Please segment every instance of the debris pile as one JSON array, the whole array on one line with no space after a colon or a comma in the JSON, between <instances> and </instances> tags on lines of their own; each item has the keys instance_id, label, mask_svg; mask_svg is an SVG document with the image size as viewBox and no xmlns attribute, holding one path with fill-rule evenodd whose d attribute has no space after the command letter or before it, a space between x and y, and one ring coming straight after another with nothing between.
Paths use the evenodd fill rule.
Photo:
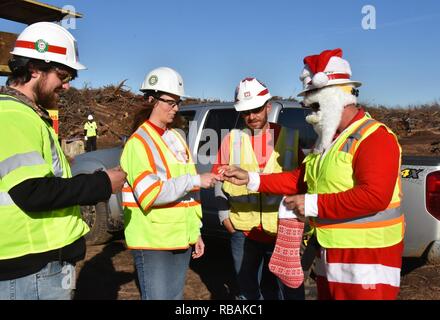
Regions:
<instances>
[{"instance_id":1,"label":"debris pile","mask_svg":"<svg viewBox=\"0 0 440 320\"><path fill-rule=\"evenodd\" d=\"M432 104L406 108L365 107L365 109L376 119L384 123L392 129L397 135L403 150L403 155L415 155L434 156L440 154L440 106L437 102Z\"/></svg>"},{"instance_id":2,"label":"debris pile","mask_svg":"<svg viewBox=\"0 0 440 320\"><path fill-rule=\"evenodd\" d=\"M78 89L72 88L61 95L59 116L60 122L60 138L69 141L79 140L83 138L83 126L88 114L92 114L98 125L98 148L103 148L121 145L125 139L131 134L135 114L146 106L142 95L133 93L125 88L125 80L118 85L112 85L94 89L88 88ZM376 119L386 124L396 133L403 148L404 154L411 155L440 155L440 106L437 102L432 104L403 108L386 108L382 106L365 106L366 110ZM216 101L203 101L196 99L186 100L184 104L193 104Z\"/></svg>"},{"instance_id":3,"label":"debris pile","mask_svg":"<svg viewBox=\"0 0 440 320\"><path fill-rule=\"evenodd\" d=\"M83 135L83 127L88 115L92 114L98 126L98 143L100 148L115 146L122 143L125 137L129 136L134 119L134 115L141 109L144 103L141 95L136 95L124 88L124 80L117 86L108 86L96 89L84 88L80 90L72 88L61 95L59 116L60 124L60 130L59 135L61 139L72 141L82 139Z\"/></svg>"}]
</instances>

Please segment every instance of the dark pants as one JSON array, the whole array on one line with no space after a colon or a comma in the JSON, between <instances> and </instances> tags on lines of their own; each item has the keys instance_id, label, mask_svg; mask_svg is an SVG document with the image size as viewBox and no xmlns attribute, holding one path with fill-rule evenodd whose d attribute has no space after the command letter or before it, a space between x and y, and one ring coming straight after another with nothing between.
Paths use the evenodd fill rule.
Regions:
<instances>
[{"instance_id":1,"label":"dark pants","mask_svg":"<svg viewBox=\"0 0 440 320\"><path fill-rule=\"evenodd\" d=\"M96 140L97 142L96 136L90 136L92 137L87 137L86 146L86 152L94 151L97 150L97 145Z\"/></svg>"},{"instance_id":2,"label":"dark pants","mask_svg":"<svg viewBox=\"0 0 440 320\"><path fill-rule=\"evenodd\" d=\"M295 289L285 286L269 269L268 265L274 249L274 244L258 242L247 238L242 231L235 231L231 236L231 247L239 290L239 299L248 300L256 300L260 299L269 300L305 300L304 284Z\"/></svg>"}]
</instances>

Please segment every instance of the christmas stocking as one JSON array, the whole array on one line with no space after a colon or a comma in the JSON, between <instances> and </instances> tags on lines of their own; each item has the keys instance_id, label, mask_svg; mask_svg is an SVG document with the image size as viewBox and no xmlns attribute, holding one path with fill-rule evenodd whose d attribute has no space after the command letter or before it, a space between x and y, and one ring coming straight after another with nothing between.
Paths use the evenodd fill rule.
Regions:
<instances>
[{"instance_id":1,"label":"christmas stocking","mask_svg":"<svg viewBox=\"0 0 440 320\"><path fill-rule=\"evenodd\" d=\"M269 270L273 273L287 286L293 288L299 287L303 282L304 276L301 264L300 249L303 233L304 223L294 218L280 218L278 224L278 230L276 242L274 250L269 263Z\"/></svg>"}]
</instances>

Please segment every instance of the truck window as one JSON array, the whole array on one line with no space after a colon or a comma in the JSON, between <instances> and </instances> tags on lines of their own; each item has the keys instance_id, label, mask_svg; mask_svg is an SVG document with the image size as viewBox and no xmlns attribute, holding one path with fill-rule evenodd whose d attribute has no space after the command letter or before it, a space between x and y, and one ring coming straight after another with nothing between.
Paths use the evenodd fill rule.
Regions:
<instances>
[{"instance_id":1,"label":"truck window","mask_svg":"<svg viewBox=\"0 0 440 320\"><path fill-rule=\"evenodd\" d=\"M228 130L235 128L243 128L244 124L243 120L235 110L236 109L216 109L210 110L207 116L203 129L213 129L215 132L218 140L217 146L219 147L222 139L221 130L227 129ZM199 146L199 151L205 144L209 143L212 137L212 130L208 131L203 130L202 133ZM216 155L218 150L214 150L208 149L205 156Z\"/></svg>"},{"instance_id":2,"label":"truck window","mask_svg":"<svg viewBox=\"0 0 440 320\"><path fill-rule=\"evenodd\" d=\"M194 111L180 111L178 114L178 116L180 116L178 120L177 118L176 128L178 128L182 129L185 133L186 136L188 136L189 128L189 122L194 120L196 112Z\"/></svg>"},{"instance_id":3,"label":"truck window","mask_svg":"<svg viewBox=\"0 0 440 320\"><path fill-rule=\"evenodd\" d=\"M310 113L310 110L304 109L287 108L283 108L280 113L278 119L278 123L283 126L299 130L300 141L300 145L302 149L311 149L315 142L317 137L316 133L311 125L305 121L305 117Z\"/></svg>"}]
</instances>

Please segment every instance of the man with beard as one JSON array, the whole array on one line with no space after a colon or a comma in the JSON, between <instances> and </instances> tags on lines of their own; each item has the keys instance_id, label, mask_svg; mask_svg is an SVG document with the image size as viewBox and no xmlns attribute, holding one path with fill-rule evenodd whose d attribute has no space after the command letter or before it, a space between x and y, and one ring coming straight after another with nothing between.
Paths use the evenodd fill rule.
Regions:
<instances>
[{"instance_id":1,"label":"man with beard","mask_svg":"<svg viewBox=\"0 0 440 320\"><path fill-rule=\"evenodd\" d=\"M86 69L78 60L75 38L65 29L55 23L41 22L29 26L18 36L9 65L12 72L7 81L7 86L0 89L0 299L71 299L75 285L75 263L84 258L85 251L84 235L90 230L81 218L79 205L92 205L98 202L107 200L111 194L120 191L125 180L125 173L118 168L72 177L69 165L62 151L52 126L52 122L46 109L56 108L59 92L69 89L69 81L76 77L77 70Z\"/></svg>"},{"instance_id":2,"label":"man with beard","mask_svg":"<svg viewBox=\"0 0 440 320\"><path fill-rule=\"evenodd\" d=\"M237 186L228 182L216 183L216 197L220 221L230 234L230 242L236 277L239 289L239 299L255 300L260 298L269 299L304 300L304 287L299 283L292 288L280 281L269 269L269 262L273 253L278 222L278 208L282 198L278 196L255 192L249 192L245 186ZM256 78L248 77L239 82L235 92L235 102L234 106L244 121L246 128L241 130L237 129L232 130L223 140L218 155L217 163L212 167L212 172L216 174L219 165L234 164L245 170L260 172L264 174L292 170L305 158L299 146L298 131L283 127L275 123L269 123L268 117L272 107L271 95L267 87ZM302 228L304 223L298 222Z\"/></svg>"},{"instance_id":3,"label":"man with beard","mask_svg":"<svg viewBox=\"0 0 440 320\"><path fill-rule=\"evenodd\" d=\"M394 133L383 124L373 119L356 105L359 83L351 80L351 70L348 62L342 58L342 49L324 51L318 55L309 56L304 59L305 66L301 78L305 90L299 94L304 97L303 104L314 111L305 119L313 125L319 136L314 150L307 156L299 170L271 175L260 175L235 168L224 168L225 179L233 183L247 184L248 189L288 195L283 203L291 212L292 217L308 218L320 247L317 255L315 271L317 275L318 299L396 299L399 290L404 228L404 217L400 210L401 193L399 172L401 155L401 149ZM303 183L307 183L307 194L296 194Z\"/></svg>"}]
</instances>

